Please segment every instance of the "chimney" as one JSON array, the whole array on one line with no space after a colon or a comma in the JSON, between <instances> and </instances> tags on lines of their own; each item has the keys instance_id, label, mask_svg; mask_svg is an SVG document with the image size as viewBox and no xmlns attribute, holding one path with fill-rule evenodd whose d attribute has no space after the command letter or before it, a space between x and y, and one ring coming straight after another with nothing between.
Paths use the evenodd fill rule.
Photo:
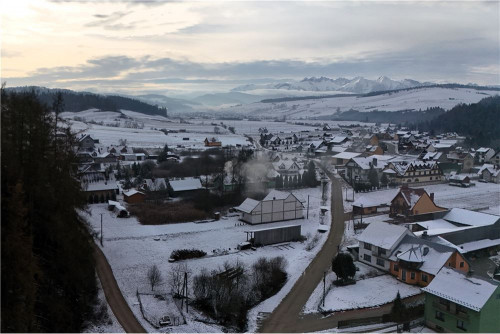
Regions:
<instances>
[{"instance_id":1,"label":"chimney","mask_svg":"<svg viewBox=\"0 0 500 334\"><path fill-rule=\"evenodd\" d=\"M423 230L422 238L425 239L428 237L428 234L426 229L424 232Z\"/></svg>"},{"instance_id":2,"label":"chimney","mask_svg":"<svg viewBox=\"0 0 500 334\"><path fill-rule=\"evenodd\" d=\"M433 202L434 200L434 193L430 193L430 198Z\"/></svg>"}]
</instances>

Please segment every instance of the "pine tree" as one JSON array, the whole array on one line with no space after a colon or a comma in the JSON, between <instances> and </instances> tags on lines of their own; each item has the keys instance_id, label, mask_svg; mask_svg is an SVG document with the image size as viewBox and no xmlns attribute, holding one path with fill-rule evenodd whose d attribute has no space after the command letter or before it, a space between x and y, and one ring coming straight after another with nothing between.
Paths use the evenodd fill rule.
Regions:
<instances>
[{"instance_id":1,"label":"pine tree","mask_svg":"<svg viewBox=\"0 0 500 334\"><path fill-rule=\"evenodd\" d=\"M356 272L356 268L354 264L353 259L349 254L345 253L338 253L336 257L332 261L332 270L337 276L338 280L344 280L354 277Z\"/></svg>"},{"instance_id":2,"label":"pine tree","mask_svg":"<svg viewBox=\"0 0 500 334\"><path fill-rule=\"evenodd\" d=\"M372 166L368 174L368 178L370 183L372 187L378 187L379 185L379 181L378 174L374 167Z\"/></svg>"},{"instance_id":3,"label":"pine tree","mask_svg":"<svg viewBox=\"0 0 500 334\"><path fill-rule=\"evenodd\" d=\"M405 321L406 317L406 306L403 304L399 291L398 291L397 295L393 302L393 305L391 311L391 317L394 322L399 323Z\"/></svg>"}]
</instances>

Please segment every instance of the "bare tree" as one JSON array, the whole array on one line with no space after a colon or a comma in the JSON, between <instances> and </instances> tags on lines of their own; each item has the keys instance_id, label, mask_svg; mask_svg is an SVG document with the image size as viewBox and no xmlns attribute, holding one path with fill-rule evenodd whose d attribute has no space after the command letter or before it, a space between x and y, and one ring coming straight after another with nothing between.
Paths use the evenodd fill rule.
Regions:
<instances>
[{"instance_id":1,"label":"bare tree","mask_svg":"<svg viewBox=\"0 0 500 334\"><path fill-rule=\"evenodd\" d=\"M147 276L151 286L151 290L153 291L155 286L161 283L162 281L162 277L161 273L156 265L153 265L148 271Z\"/></svg>"},{"instance_id":2,"label":"bare tree","mask_svg":"<svg viewBox=\"0 0 500 334\"><path fill-rule=\"evenodd\" d=\"M181 295L184 279L184 273L188 271L187 265L185 263L183 264L177 264L173 266L169 274L168 281L168 283L174 296L179 296Z\"/></svg>"}]
</instances>

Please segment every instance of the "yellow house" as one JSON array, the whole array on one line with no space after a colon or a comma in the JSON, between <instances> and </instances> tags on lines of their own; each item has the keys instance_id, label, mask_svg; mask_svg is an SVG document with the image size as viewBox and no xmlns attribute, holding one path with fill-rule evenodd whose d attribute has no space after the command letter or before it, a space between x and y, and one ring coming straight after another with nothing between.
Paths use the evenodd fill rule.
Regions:
<instances>
[{"instance_id":1,"label":"yellow house","mask_svg":"<svg viewBox=\"0 0 500 334\"><path fill-rule=\"evenodd\" d=\"M434 202L434 194L429 195L423 188L411 188L406 185L403 185L398 193L391 202L390 211L390 217L394 217L398 215L401 215L406 217L411 216L424 214L441 211L445 211L447 209L437 206Z\"/></svg>"}]
</instances>

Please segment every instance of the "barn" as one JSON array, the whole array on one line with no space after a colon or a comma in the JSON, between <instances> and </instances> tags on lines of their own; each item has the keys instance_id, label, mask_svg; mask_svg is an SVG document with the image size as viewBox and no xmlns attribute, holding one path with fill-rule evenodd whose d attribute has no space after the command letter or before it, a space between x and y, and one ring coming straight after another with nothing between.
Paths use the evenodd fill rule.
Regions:
<instances>
[{"instance_id":1,"label":"barn","mask_svg":"<svg viewBox=\"0 0 500 334\"><path fill-rule=\"evenodd\" d=\"M299 219L303 218L303 204L296 196L291 193L272 190L261 202L250 198L248 198L239 206L234 208L242 213L241 220L242 220L250 224L257 224L274 222L286 220Z\"/></svg>"},{"instance_id":2,"label":"barn","mask_svg":"<svg viewBox=\"0 0 500 334\"><path fill-rule=\"evenodd\" d=\"M144 201L145 197L145 193L133 189L126 192L124 192L124 201L130 204L140 203Z\"/></svg>"}]
</instances>

